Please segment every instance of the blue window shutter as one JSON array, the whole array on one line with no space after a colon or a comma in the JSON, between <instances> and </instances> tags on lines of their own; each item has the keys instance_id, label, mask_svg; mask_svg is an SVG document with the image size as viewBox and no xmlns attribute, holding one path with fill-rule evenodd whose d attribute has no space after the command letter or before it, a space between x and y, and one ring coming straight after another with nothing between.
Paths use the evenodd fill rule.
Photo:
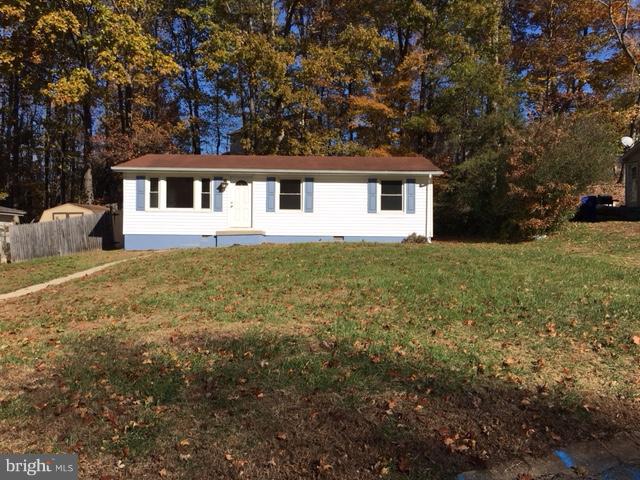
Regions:
<instances>
[{"instance_id":1,"label":"blue window shutter","mask_svg":"<svg viewBox=\"0 0 640 480\"><path fill-rule=\"evenodd\" d=\"M368 178L368 213L376 213L377 209L377 179L373 178Z\"/></svg>"},{"instance_id":2,"label":"blue window shutter","mask_svg":"<svg viewBox=\"0 0 640 480\"><path fill-rule=\"evenodd\" d=\"M275 177L267 177L266 186L266 212L275 212L275 181L276 181Z\"/></svg>"},{"instance_id":3,"label":"blue window shutter","mask_svg":"<svg viewBox=\"0 0 640 480\"><path fill-rule=\"evenodd\" d=\"M213 212L222 212L223 208L223 192L219 190L223 181L223 177L214 177L213 184Z\"/></svg>"},{"instance_id":4,"label":"blue window shutter","mask_svg":"<svg viewBox=\"0 0 640 480\"><path fill-rule=\"evenodd\" d=\"M145 182L146 180L144 176L136 176L136 211L145 211Z\"/></svg>"},{"instance_id":5,"label":"blue window shutter","mask_svg":"<svg viewBox=\"0 0 640 480\"><path fill-rule=\"evenodd\" d=\"M314 201L313 197L314 193L314 179L309 177L305 179L304 196L304 212L313 212L313 205Z\"/></svg>"},{"instance_id":6,"label":"blue window shutter","mask_svg":"<svg viewBox=\"0 0 640 480\"><path fill-rule=\"evenodd\" d=\"M415 179L406 179L406 198L407 196L406 205L406 214L415 214L416 202L416 190Z\"/></svg>"}]
</instances>

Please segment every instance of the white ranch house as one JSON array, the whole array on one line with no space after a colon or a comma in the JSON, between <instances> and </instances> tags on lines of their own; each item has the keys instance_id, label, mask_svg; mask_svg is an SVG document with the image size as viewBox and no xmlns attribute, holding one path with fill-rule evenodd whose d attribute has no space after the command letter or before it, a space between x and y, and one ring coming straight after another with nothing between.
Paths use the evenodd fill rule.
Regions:
<instances>
[{"instance_id":1,"label":"white ranch house","mask_svg":"<svg viewBox=\"0 0 640 480\"><path fill-rule=\"evenodd\" d=\"M189 247L213 247L241 244L346 241L398 242L413 233L433 239L433 178L443 173L424 157L363 157L199 155L167 155L147 155L115 166L112 170L123 173L123 228L125 248L131 250Z\"/></svg>"}]
</instances>

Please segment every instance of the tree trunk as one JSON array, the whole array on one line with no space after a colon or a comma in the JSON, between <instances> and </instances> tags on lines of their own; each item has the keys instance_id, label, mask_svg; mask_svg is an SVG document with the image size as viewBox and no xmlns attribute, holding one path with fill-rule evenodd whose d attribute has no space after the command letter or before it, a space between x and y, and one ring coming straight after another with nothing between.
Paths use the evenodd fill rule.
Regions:
<instances>
[{"instance_id":1,"label":"tree trunk","mask_svg":"<svg viewBox=\"0 0 640 480\"><path fill-rule=\"evenodd\" d=\"M51 145L49 128L48 125L45 129L44 137L44 208L51 208L51 157ZM51 120L52 109L50 100L46 105L46 121L48 124Z\"/></svg>"},{"instance_id":2,"label":"tree trunk","mask_svg":"<svg viewBox=\"0 0 640 480\"><path fill-rule=\"evenodd\" d=\"M9 187L8 192L11 197L11 203L15 208L20 191L20 156L21 136L20 103L20 86L18 77L12 74L11 81L10 96L11 114L9 120L9 138L10 146L9 150L11 169L12 175L9 176Z\"/></svg>"},{"instance_id":3,"label":"tree trunk","mask_svg":"<svg viewBox=\"0 0 640 480\"><path fill-rule=\"evenodd\" d=\"M83 162L85 171L83 179L84 195L86 203L90 204L94 204L94 193L92 177L92 147L93 123L90 97L88 95L83 102L83 111L82 115L83 125Z\"/></svg>"},{"instance_id":4,"label":"tree trunk","mask_svg":"<svg viewBox=\"0 0 640 480\"><path fill-rule=\"evenodd\" d=\"M199 155L201 152L200 113L200 89L198 79L198 74L197 70L192 70L192 75L193 79L192 83L193 89L193 109L192 132L193 153Z\"/></svg>"},{"instance_id":5,"label":"tree trunk","mask_svg":"<svg viewBox=\"0 0 640 480\"><path fill-rule=\"evenodd\" d=\"M83 178L83 183L85 195L86 203L89 204L93 204L94 202L93 180L92 173L92 169L90 165L85 171Z\"/></svg>"}]
</instances>

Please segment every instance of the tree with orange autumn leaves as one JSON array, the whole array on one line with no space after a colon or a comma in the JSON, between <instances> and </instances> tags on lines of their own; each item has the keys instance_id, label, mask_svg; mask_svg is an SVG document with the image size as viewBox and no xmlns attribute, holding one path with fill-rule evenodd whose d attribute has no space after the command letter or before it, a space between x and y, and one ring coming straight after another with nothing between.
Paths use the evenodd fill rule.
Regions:
<instances>
[{"instance_id":1,"label":"tree with orange autumn leaves","mask_svg":"<svg viewBox=\"0 0 640 480\"><path fill-rule=\"evenodd\" d=\"M564 206L585 186L561 177L546 185L522 183L521 156L522 139L537 137L540 128L549 129L550 137L577 136L574 144L585 152L598 152L611 164L617 136L637 131L640 97L638 33L640 10L632 0L330 0L165 0L156 2L85 0L46 3L38 0L7 0L0 9L0 189L9 195L2 203L27 210L34 217L44 208L63 201L118 201L117 183L108 167L137 153L171 151L194 153L224 153L229 132L238 132L245 153L382 155L419 154L429 156L447 172L449 181L442 186L439 204L448 206L447 218L461 219L465 230L511 231L515 213L505 207L519 191L543 205L542 196L556 197L555 184L562 184ZM570 128L598 115L608 123L603 130L612 136L606 150ZM568 208L543 210L524 207L520 210L551 219L521 232L543 231L567 214ZM602 170L593 170L592 181L601 180ZM544 161L551 153L535 149Z\"/></svg>"}]
</instances>

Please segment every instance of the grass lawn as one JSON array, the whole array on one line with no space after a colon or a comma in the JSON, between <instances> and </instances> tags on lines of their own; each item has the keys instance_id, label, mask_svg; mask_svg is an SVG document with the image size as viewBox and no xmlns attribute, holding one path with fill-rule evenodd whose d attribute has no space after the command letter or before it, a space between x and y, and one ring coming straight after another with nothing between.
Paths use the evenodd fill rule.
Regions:
<instances>
[{"instance_id":1,"label":"grass lawn","mask_svg":"<svg viewBox=\"0 0 640 480\"><path fill-rule=\"evenodd\" d=\"M19 263L0 264L0 294L7 293L22 288L40 283L124 258L134 254L130 252L116 251L93 251L69 256L55 257L47 257Z\"/></svg>"},{"instance_id":2,"label":"grass lawn","mask_svg":"<svg viewBox=\"0 0 640 480\"><path fill-rule=\"evenodd\" d=\"M81 478L111 479L314 478L451 478L457 472L479 468L521 455L539 455L571 442L607 436L620 430L640 430L640 344L640 288L640 224L573 225L550 239L522 244L445 242L423 245L314 244L163 252L119 265L95 276L0 305L0 451L74 451L80 454Z\"/></svg>"}]
</instances>

